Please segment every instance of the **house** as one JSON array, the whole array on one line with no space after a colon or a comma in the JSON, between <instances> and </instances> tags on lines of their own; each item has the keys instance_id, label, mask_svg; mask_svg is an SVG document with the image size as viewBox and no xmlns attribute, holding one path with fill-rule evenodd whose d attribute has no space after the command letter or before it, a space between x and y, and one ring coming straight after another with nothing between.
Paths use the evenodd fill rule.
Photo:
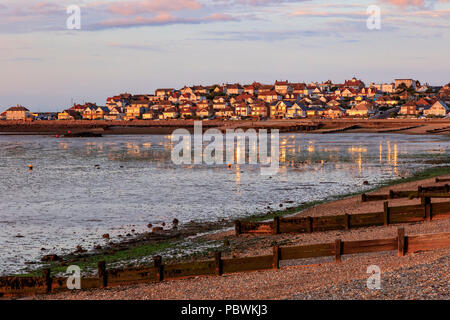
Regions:
<instances>
[{"instance_id":1,"label":"house","mask_svg":"<svg viewBox=\"0 0 450 320\"><path fill-rule=\"evenodd\" d=\"M343 117L346 115L346 110L341 107L336 105L331 105L333 106L327 106L329 107L325 108L323 115L328 118L335 119Z\"/></svg>"},{"instance_id":2,"label":"house","mask_svg":"<svg viewBox=\"0 0 450 320\"><path fill-rule=\"evenodd\" d=\"M298 102L294 102L290 107L287 107L285 117L288 118L303 118L307 116L307 113L308 107Z\"/></svg>"},{"instance_id":3,"label":"house","mask_svg":"<svg viewBox=\"0 0 450 320\"><path fill-rule=\"evenodd\" d=\"M124 114L120 108L116 107L111 109L110 109L109 113L104 116L104 119L107 120L122 120L124 116Z\"/></svg>"},{"instance_id":4,"label":"house","mask_svg":"<svg viewBox=\"0 0 450 320\"><path fill-rule=\"evenodd\" d=\"M205 107L204 108L200 108L197 112L197 116L201 118L209 118L213 116L214 114L214 112L210 109L212 108Z\"/></svg>"},{"instance_id":5,"label":"house","mask_svg":"<svg viewBox=\"0 0 450 320\"><path fill-rule=\"evenodd\" d=\"M293 104L291 102L287 101L279 101L277 102L273 102L270 106L270 117L274 119L281 119L285 117L288 108L292 107Z\"/></svg>"},{"instance_id":6,"label":"house","mask_svg":"<svg viewBox=\"0 0 450 320\"><path fill-rule=\"evenodd\" d=\"M267 118L269 114L269 109L265 103L259 103L251 106L251 116L254 117L263 118Z\"/></svg>"},{"instance_id":7,"label":"house","mask_svg":"<svg viewBox=\"0 0 450 320\"><path fill-rule=\"evenodd\" d=\"M21 120L32 119L32 116L30 111L26 108L20 105L17 105L6 110L6 120Z\"/></svg>"},{"instance_id":8,"label":"house","mask_svg":"<svg viewBox=\"0 0 450 320\"><path fill-rule=\"evenodd\" d=\"M355 97L357 95L357 91L355 89L351 88L342 88L344 89L337 90L336 94L341 95L343 97Z\"/></svg>"},{"instance_id":9,"label":"house","mask_svg":"<svg viewBox=\"0 0 450 320\"><path fill-rule=\"evenodd\" d=\"M155 96L160 97L160 98L163 97L169 96L174 90L173 88L161 88L163 89L159 89L155 90Z\"/></svg>"},{"instance_id":10,"label":"house","mask_svg":"<svg viewBox=\"0 0 450 320\"><path fill-rule=\"evenodd\" d=\"M450 109L449 108L444 102L440 101L436 101L431 107L424 109L423 114L426 116L445 116L449 113Z\"/></svg>"},{"instance_id":11,"label":"house","mask_svg":"<svg viewBox=\"0 0 450 320\"><path fill-rule=\"evenodd\" d=\"M419 115L420 112L418 106L412 101L410 101L401 106L400 111L398 112L400 115L411 116L415 116Z\"/></svg>"},{"instance_id":12,"label":"house","mask_svg":"<svg viewBox=\"0 0 450 320\"><path fill-rule=\"evenodd\" d=\"M258 89L261 85L261 84L254 82L253 84L244 86L244 93L246 93L252 95L257 95L258 93Z\"/></svg>"},{"instance_id":13,"label":"house","mask_svg":"<svg viewBox=\"0 0 450 320\"><path fill-rule=\"evenodd\" d=\"M241 117L246 117L250 115L251 113L251 108L245 103L240 103L235 106L235 112L236 116Z\"/></svg>"},{"instance_id":14,"label":"house","mask_svg":"<svg viewBox=\"0 0 450 320\"><path fill-rule=\"evenodd\" d=\"M306 84L304 83L294 83L296 84L291 84L292 88L292 92L295 94L304 95L304 92L306 88Z\"/></svg>"},{"instance_id":15,"label":"house","mask_svg":"<svg viewBox=\"0 0 450 320\"><path fill-rule=\"evenodd\" d=\"M188 118L192 118L196 116L196 113L193 107L188 105L187 105L180 108L180 114L181 118L185 119Z\"/></svg>"},{"instance_id":16,"label":"house","mask_svg":"<svg viewBox=\"0 0 450 320\"><path fill-rule=\"evenodd\" d=\"M159 115L160 114L156 111L154 110L150 110L142 114L142 119L145 120L150 120L157 119Z\"/></svg>"},{"instance_id":17,"label":"house","mask_svg":"<svg viewBox=\"0 0 450 320\"><path fill-rule=\"evenodd\" d=\"M391 83L392 84L379 84L371 83L370 86L370 88L374 88L376 90L381 92L382 93L394 93L395 89L395 85Z\"/></svg>"},{"instance_id":18,"label":"house","mask_svg":"<svg viewBox=\"0 0 450 320\"><path fill-rule=\"evenodd\" d=\"M141 117L141 115L149 110L150 102L147 100L133 100L130 105L126 108L126 119L130 120L131 119L136 119Z\"/></svg>"},{"instance_id":19,"label":"house","mask_svg":"<svg viewBox=\"0 0 450 320\"><path fill-rule=\"evenodd\" d=\"M293 91L293 89L291 85L290 85L288 81L276 81L275 84L275 91L280 94L283 95L284 95Z\"/></svg>"},{"instance_id":20,"label":"house","mask_svg":"<svg viewBox=\"0 0 450 320\"><path fill-rule=\"evenodd\" d=\"M352 89L355 90L359 91L361 89L365 87L365 86L364 82L353 77L351 80L348 80L344 82L344 87L347 87Z\"/></svg>"},{"instance_id":21,"label":"house","mask_svg":"<svg viewBox=\"0 0 450 320\"><path fill-rule=\"evenodd\" d=\"M108 107L97 107L96 111L95 109L95 114L94 119L104 119L104 116L110 113L108 112L110 111Z\"/></svg>"},{"instance_id":22,"label":"house","mask_svg":"<svg viewBox=\"0 0 450 320\"><path fill-rule=\"evenodd\" d=\"M274 103L272 102L278 101L282 99L282 95L279 94L275 91L268 91L266 92L260 92L258 95L258 99L262 100L269 103Z\"/></svg>"},{"instance_id":23,"label":"house","mask_svg":"<svg viewBox=\"0 0 450 320\"><path fill-rule=\"evenodd\" d=\"M417 81L416 81L412 79L395 79L394 81L395 85L395 89L398 89L399 87L403 87L416 89Z\"/></svg>"},{"instance_id":24,"label":"house","mask_svg":"<svg viewBox=\"0 0 450 320\"><path fill-rule=\"evenodd\" d=\"M233 108L229 106L225 107L227 108L221 109L216 111L216 116L222 118L229 118L235 116L235 112Z\"/></svg>"},{"instance_id":25,"label":"house","mask_svg":"<svg viewBox=\"0 0 450 320\"><path fill-rule=\"evenodd\" d=\"M306 113L308 118L315 118L320 117L324 114L325 110L323 107L313 106L308 108Z\"/></svg>"},{"instance_id":26,"label":"house","mask_svg":"<svg viewBox=\"0 0 450 320\"><path fill-rule=\"evenodd\" d=\"M346 111L348 116L353 117L367 117L375 113L375 109L372 103L364 101Z\"/></svg>"},{"instance_id":27,"label":"house","mask_svg":"<svg viewBox=\"0 0 450 320\"><path fill-rule=\"evenodd\" d=\"M58 120L78 120L82 118L81 114L78 112L73 110L67 109L69 110L65 110L59 113L58 114Z\"/></svg>"},{"instance_id":28,"label":"house","mask_svg":"<svg viewBox=\"0 0 450 320\"><path fill-rule=\"evenodd\" d=\"M175 107L172 107L165 109L160 117L160 118L165 119L174 119L179 117L179 114L176 108Z\"/></svg>"},{"instance_id":29,"label":"house","mask_svg":"<svg viewBox=\"0 0 450 320\"><path fill-rule=\"evenodd\" d=\"M226 94L231 95L241 95L239 94L243 93L244 89L240 84L233 84L231 85L227 85L225 86L225 90Z\"/></svg>"},{"instance_id":30,"label":"house","mask_svg":"<svg viewBox=\"0 0 450 320\"><path fill-rule=\"evenodd\" d=\"M82 114L82 118L84 119L91 120L95 119L95 114L97 107L95 106L87 106L84 110Z\"/></svg>"}]
</instances>

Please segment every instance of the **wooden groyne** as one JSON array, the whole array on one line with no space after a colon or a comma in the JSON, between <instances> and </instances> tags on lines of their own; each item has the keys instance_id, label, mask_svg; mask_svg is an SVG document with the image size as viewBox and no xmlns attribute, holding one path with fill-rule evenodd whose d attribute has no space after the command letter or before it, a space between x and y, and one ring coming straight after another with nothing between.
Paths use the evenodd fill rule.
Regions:
<instances>
[{"instance_id":1,"label":"wooden groyne","mask_svg":"<svg viewBox=\"0 0 450 320\"><path fill-rule=\"evenodd\" d=\"M202 261L172 264L164 264L160 256L153 257L153 265L130 268L107 268L107 264L103 261L98 263L97 276L91 277L84 277L80 279L82 289L102 288L114 286L141 283L160 282L166 280L202 276L219 276L232 273L274 269L280 269L280 261L304 259L323 257L334 257L335 263L340 263L343 255L368 253L375 252L396 251L399 257L416 252L450 247L450 233L428 234L406 236L404 228L398 228L396 237L381 239L350 241L342 241L338 239L330 243L324 243L287 247L274 246L270 255L253 256L249 257L223 259L221 252L215 252L214 259ZM68 290L68 278L58 277L52 277L50 269L44 269L42 277L0 277L0 297L19 296L59 292Z\"/></svg>"}]
</instances>

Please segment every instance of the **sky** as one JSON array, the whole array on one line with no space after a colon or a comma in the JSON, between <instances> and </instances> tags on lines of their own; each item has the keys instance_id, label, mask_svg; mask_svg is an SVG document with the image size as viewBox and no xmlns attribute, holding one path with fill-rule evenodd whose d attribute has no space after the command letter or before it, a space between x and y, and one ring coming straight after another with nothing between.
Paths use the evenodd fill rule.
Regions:
<instances>
[{"instance_id":1,"label":"sky","mask_svg":"<svg viewBox=\"0 0 450 320\"><path fill-rule=\"evenodd\" d=\"M45 0L0 0L0 111L19 103L34 111L59 111L70 107L72 103L94 102L104 106L107 97L126 92L137 94L153 93L156 88L180 88L186 85L259 82L272 83L276 80L288 80L294 82L325 81L329 79L338 84L355 76L368 84L372 82L391 82L396 78L413 78L431 85L441 85L450 82L450 0L337 0L333 1L309 0ZM81 26L80 30L69 30L67 8L74 5L80 8ZM368 28L367 21L375 11L367 12L370 5L380 8L380 29Z\"/></svg>"}]
</instances>

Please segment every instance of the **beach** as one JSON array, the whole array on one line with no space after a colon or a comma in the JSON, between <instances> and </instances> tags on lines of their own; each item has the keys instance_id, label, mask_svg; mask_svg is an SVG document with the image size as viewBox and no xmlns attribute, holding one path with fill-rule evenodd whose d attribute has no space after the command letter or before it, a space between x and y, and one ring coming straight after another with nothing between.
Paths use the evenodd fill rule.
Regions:
<instances>
[{"instance_id":1,"label":"beach","mask_svg":"<svg viewBox=\"0 0 450 320\"><path fill-rule=\"evenodd\" d=\"M204 299L326 299L450 299L450 280L449 266L450 258L450 248L431 251L414 253L399 258L396 252L386 252L344 256L341 264L336 264L331 257L287 261L282 263L279 270L272 270L230 274L219 277L208 276L135 285L85 291L75 291L34 297L34 299ZM396 236L398 226L404 227L407 235L448 232L450 228L450 220L443 219L429 222L371 227L341 231L315 232L311 234L249 235L235 236L233 231L204 236L229 241L230 250L224 256L239 257L267 254L271 252L273 245L297 245L329 242L335 239L348 240L365 240L392 237ZM309 215L316 216L336 214L345 209L346 213L353 214L376 211L382 206L382 201L362 203L359 195L309 208L296 215L301 216ZM372 193L384 193L390 190L408 190L423 186L437 185L433 178L429 178L386 187ZM381 269L381 290L368 290L366 283L369 276L366 269L373 264ZM418 200L398 199L392 200L397 205L414 203Z\"/></svg>"}]
</instances>

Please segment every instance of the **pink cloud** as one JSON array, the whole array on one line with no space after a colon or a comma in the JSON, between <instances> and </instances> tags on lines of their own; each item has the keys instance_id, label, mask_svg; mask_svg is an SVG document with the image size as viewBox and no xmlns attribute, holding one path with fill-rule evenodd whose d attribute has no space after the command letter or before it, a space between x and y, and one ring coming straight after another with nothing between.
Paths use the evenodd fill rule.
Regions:
<instances>
[{"instance_id":1,"label":"pink cloud","mask_svg":"<svg viewBox=\"0 0 450 320\"><path fill-rule=\"evenodd\" d=\"M106 20L94 25L92 25L87 29L93 30L97 30L115 28L127 28L149 26L159 26L175 24L198 24L205 23L218 22L237 21L238 19L232 16L227 14L217 13L213 14L203 17L187 18L177 17L169 13L161 13L153 17L145 17L139 16L132 18L128 18L114 19Z\"/></svg>"},{"instance_id":2,"label":"pink cloud","mask_svg":"<svg viewBox=\"0 0 450 320\"><path fill-rule=\"evenodd\" d=\"M165 12L171 11L192 10L198 10L203 6L196 0L169 0L171 1L163 0L144 0L142 1L131 1L117 2L109 5L108 10L113 13L121 15L134 15L146 13Z\"/></svg>"},{"instance_id":3,"label":"pink cloud","mask_svg":"<svg viewBox=\"0 0 450 320\"><path fill-rule=\"evenodd\" d=\"M424 7L425 5L425 0L381 0L384 2L390 3L390 4L403 7L409 6L420 7Z\"/></svg>"}]
</instances>

